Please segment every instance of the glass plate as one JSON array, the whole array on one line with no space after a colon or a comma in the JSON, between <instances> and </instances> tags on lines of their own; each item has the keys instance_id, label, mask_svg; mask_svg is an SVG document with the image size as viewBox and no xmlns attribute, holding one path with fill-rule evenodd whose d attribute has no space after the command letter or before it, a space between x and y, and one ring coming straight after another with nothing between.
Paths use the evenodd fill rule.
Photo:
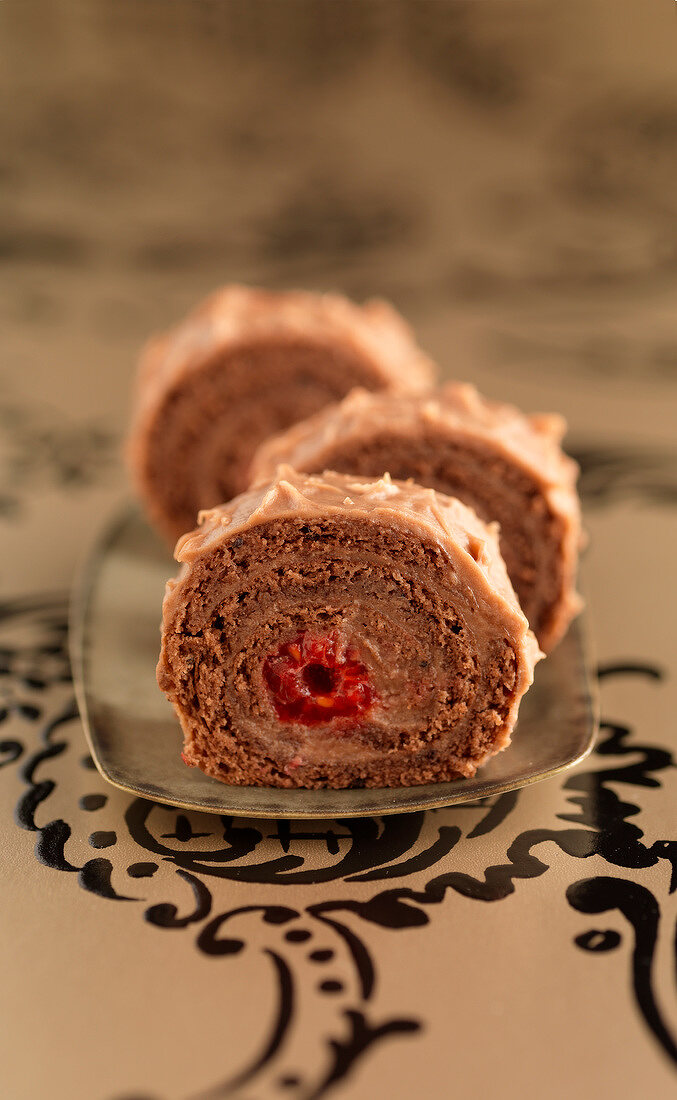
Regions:
<instances>
[{"instance_id":1,"label":"glass plate","mask_svg":"<svg viewBox=\"0 0 677 1100\"><path fill-rule=\"evenodd\" d=\"M537 665L534 685L523 700L512 746L492 759L473 779L394 789L305 790L229 786L183 765L180 756L182 734L173 710L156 684L155 673L160 641L159 627L165 582L178 569L169 552L136 510L128 509L109 526L95 548L75 589L72 605L71 648L76 693L92 756L102 776L116 787L151 800L183 808L228 815L279 818L359 817L438 808L497 794L545 779L574 766L591 751L596 731L596 701L580 616L550 658Z\"/></svg>"}]
</instances>

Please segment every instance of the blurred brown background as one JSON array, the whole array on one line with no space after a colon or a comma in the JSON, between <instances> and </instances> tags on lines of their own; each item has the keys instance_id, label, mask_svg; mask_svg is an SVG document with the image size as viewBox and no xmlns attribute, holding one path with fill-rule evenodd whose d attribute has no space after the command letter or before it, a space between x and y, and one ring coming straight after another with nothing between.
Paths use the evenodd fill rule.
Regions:
<instances>
[{"instance_id":1,"label":"blurred brown background","mask_svg":"<svg viewBox=\"0 0 677 1100\"><path fill-rule=\"evenodd\" d=\"M120 492L125 483L117 455L137 348L150 331L169 323L215 285L225 281L340 289L358 298L375 293L391 297L412 321L447 375L475 380L487 393L535 408L561 409L570 419L573 447L602 435L610 440L673 439L677 374L677 81L674 4L669 1L579 0L565 4L535 0L151 0L8 0L0 6L0 178L2 186L0 322L3 334L0 382L0 520L30 497L48 518L60 483L84 490L94 480ZM80 506L72 519L86 534L108 505L99 493L91 522Z\"/></svg>"}]
</instances>

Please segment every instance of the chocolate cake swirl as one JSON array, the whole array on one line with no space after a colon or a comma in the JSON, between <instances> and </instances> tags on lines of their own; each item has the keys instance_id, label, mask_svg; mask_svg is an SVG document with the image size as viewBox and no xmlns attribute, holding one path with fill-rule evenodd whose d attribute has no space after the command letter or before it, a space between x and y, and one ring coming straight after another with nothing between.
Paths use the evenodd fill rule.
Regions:
<instances>
[{"instance_id":1,"label":"chocolate cake swirl","mask_svg":"<svg viewBox=\"0 0 677 1100\"><path fill-rule=\"evenodd\" d=\"M184 761L227 783L305 788L410 785L471 776L487 759L508 745L521 698L531 683L539 651L507 577L494 532L461 503L411 483L397 484L386 476L375 482L338 474L304 475L282 466L272 480L201 516L199 528L179 540L175 555L184 568L166 587L158 683L175 707L185 735Z\"/></svg>"},{"instance_id":2,"label":"chocolate cake swirl","mask_svg":"<svg viewBox=\"0 0 677 1100\"><path fill-rule=\"evenodd\" d=\"M386 470L393 478L410 479L464 501L484 520L499 522L501 552L522 608L544 651L551 651L582 604L575 590L578 553L581 541L580 507L575 487L578 467L561 449L566 422L557 415L526 416L513 406L486 401L472 386L453 383L432 395L405 398L394 395L354 392L343 401L263 445L255 457L251 471L255 480L268 478L279 462L287 462L298 469L312 472L329 469L377 478Z\"/></svg>"},{"instance_id":3,"label":"chocolate cake swirl","mask_svg":"<svg viewBox=\"0 0 677 1100\"><path fill-rule=\"evenodd\" d=\"M430 384L433 367L418 348L405 321L387 303L375 300L360 307L339 296L301 292L273 292L230 286L215 293L170 332L151 341L142 355L128 456L133 479L153 523L172 541L195 525L198 511L229 499L248 485L250 460L257 445L268 436L342 398L356 384L367 389L418 392Z\"/></svg>"}]
</instances>

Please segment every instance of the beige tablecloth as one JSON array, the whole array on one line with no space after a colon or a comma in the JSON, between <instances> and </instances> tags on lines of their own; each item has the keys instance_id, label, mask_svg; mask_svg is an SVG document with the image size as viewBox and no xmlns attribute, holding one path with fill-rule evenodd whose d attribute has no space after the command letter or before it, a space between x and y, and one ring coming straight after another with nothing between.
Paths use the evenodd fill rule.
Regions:
<instances>
[{"instance_id":1,"label":"beige tablecloth","mask_svg":"<svg viewBox=\"0 0 677 1100\"><path fill-rule=\"evenodd\" d=\"M673 1095L677 1062L675 729L677 281L677 27L672 3L329 0L124 0L8 0L0 6L1 327L0 440L0 879L2 1004L0 1091L7 1100L180 1100L469 1096L616 1098ZM572 773L511 795L434 813L345 822L264 822L183 814L123 795L93 771L73 702L66 648L66 595L92 535L127 492L119 454L136 351L142 340L219 283L230 280L391 296L448 376L472 380L489 395L568 415L591 541L582 572L599 664L603 722L597 751Z\"/></svg>"}]
</instances>

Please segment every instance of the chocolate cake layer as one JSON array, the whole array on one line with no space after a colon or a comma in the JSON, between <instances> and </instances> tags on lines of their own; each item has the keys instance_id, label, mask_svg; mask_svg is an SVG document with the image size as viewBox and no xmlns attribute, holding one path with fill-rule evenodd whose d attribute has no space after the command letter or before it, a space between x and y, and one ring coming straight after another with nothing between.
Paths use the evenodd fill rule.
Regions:
<instances>
[{"instance_id":1,"label":"chocolate cake layer","mask_svg":"<svg viewBox=\"0 0 677 1100\"><path fill-rule=\"evenodd\" d=\"M133 424L128 447L129 463L136 487L154 524L172 540L195 525L198 511L229 499L248 485L250 460L257 445L268 436L342 398L356 384L370 390L420 392L432 382L432 365L415 343L405 321L387 303L375 300L360 307L339 296L294 292L277 293L232 286L216 292L172 331L151 341L141 358Z\"/></svg>"},{"instance_id":2,"label":"chocolate cake layer","mask_svg":"<svg viewBox=\"0 0 677 1100\"><path fill-rule=\"evenodd\" d=\"M526 416L512 406L486 401L471 385L450 384L433 395L413 397L358 392L262 445L252 464L253 481L268 479L280 461L289 463L298 469L312 472L328 469L376 478L386 471L394 478L413 480L464 501L484 520L500 524L500 546L515 592L544 652L552 649L582 605L574 587L581 536L580 508L576 488L577 466L560 448L566 425L561 417L552 415Z\"/></svg>"},{"instance_id":3,"label":"chocolate cake layer","mask_svg":"<svg viewBox=\"0 0 677 1100\"><path fill-rule=\"evenodd\" d=\"M507 577L495 533L461 503L411 483L398 485L386 477L374 482L338 474L304 475L282 466L271 481L200 517L200 527L180 540L175 551L183 571L166 586L158 683L172 702L184 730L184 762L228 783L306 788L411 785L472 775L483 762L509 744L521 697L530 685L539 650Z\"/></svg>"}]
</instances>

